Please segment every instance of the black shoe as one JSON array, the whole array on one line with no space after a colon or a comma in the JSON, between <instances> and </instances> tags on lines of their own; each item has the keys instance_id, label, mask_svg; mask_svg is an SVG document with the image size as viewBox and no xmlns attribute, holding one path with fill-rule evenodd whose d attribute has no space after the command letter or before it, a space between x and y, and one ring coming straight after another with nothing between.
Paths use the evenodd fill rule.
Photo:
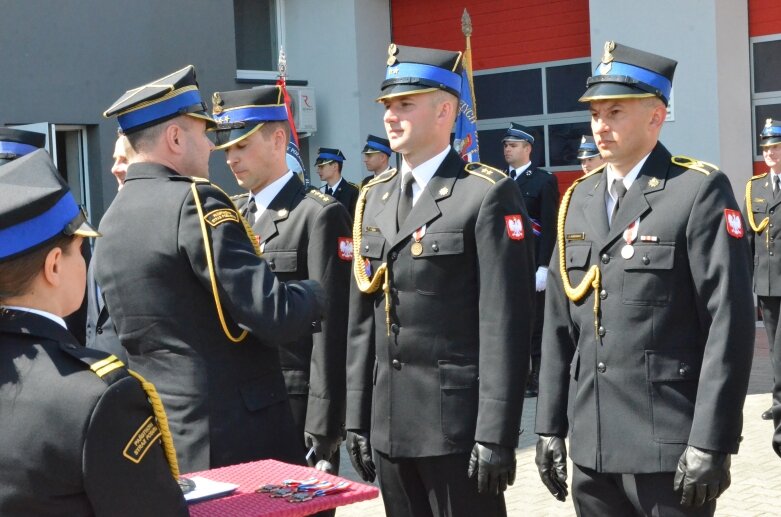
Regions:
<instances>
[{"instance_id":1,"label":"black shoe","mask_svg":"<svg viewBox=\"0 0 781 517\"><path fill-rule=\"evenodd\" d=\"M773 416L772 407L762 413L761 415L761 419L764 420L773 420Z\"/></svg>"}]
</instances>

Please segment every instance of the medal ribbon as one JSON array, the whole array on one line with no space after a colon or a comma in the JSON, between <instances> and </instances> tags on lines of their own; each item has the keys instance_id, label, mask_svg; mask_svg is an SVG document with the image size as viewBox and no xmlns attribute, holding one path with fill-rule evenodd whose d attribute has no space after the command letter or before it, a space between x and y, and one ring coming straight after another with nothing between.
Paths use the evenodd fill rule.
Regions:
<instances>
[{"instance_id":1,"label":"medal ribbon","mask_svg":"<svg viewBox=\"0 0 781 517\"><path fill-rule=\"evenodd\" d=\"M638 234L639 226L639 218L630 225L627 228L623 233L623 238L627 245L631 245L636 239Z\"/></svg>"},{"instance_id":2,"label":"medal ribbon","mask_svg":"<svg viewBox=\"0 0 781 517\"><path fill-rule=\"evenodd\" d=\"M422 226L422 227L415 231L413 235L415 242L420 242L425 234L426 232L426 225Z\"/></svg>"}]
</instances>

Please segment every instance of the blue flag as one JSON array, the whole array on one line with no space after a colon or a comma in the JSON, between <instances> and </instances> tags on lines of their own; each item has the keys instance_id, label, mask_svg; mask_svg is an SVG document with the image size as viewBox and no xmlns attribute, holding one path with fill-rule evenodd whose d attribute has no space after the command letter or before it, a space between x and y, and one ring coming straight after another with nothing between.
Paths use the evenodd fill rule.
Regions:
<instances>
[{"instance_id":1,"label":"blue flag","mask_svg":"<svg viewBox=\"0 0 781 517\"><path fill-rule=\"evenodd\" d=\"M479 151L477 125L477 118L472 78L471 55L471 50L467 45L467 49L464 53L463 60L461 95L456 123L454 147L464 161L470 162L475 161L479 161Z\"/></svg>"}]
</instances>

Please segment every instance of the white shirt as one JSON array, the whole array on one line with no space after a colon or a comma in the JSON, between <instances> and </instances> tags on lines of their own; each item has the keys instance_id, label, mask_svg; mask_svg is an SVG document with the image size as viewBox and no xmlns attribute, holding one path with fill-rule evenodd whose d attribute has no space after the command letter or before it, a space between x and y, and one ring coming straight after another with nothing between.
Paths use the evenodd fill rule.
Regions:
<instances>
[{"instance_id":1,"label":"white shirt","mask_svg":"<svg viewBox=\"0 0 781 517\"><path fill-rule=\"evenodd\" d=\"M510 172L515 171L515 179L528 169L531 165L531 160L524 165L515 169L510 168Z\"/></svg>"},{"instance_id":2,"label":"white shirt","mask_svg":"<svg viewBox=\"0 0 781 517\"><path fill-rule=\"evenodd\" d=\"M27 307L13 306L3 306L3 308L8 309L31 313L44 317L58 324L64 328L67 329L64 319L54 314L41 310Z\"/></svg>"},{"instance_id":3,"label":"white shirt","mask_svg":"<svg viewBox=\"0 0 781 517\"><path fill-rule=\"evenodd\" d=\"M638 175L642 167L651 153L648 153L622 178L613 170L611 164L607 164L606 171L607 188L606 191L605 200L607 215L609 221L613 210L617 197L613 187L614 180L622 180L624 185L628 191Z\"/></svg>"},{"instance_id":4,"label":"white shirt","mask_svg":"<svg viewBox=\"0 0 781 517\"><path fill-rule=\"evenodd\" d=\"M339 180L333 185L328 185L327 183L322 187L324 192L327 187L329 187L332 189L332 193L334 193L337 189L339 185L343 179L344 178L340 176Z\"/></svg>"},{"instance_id":5,"label":"white shirt","mask_svg":"<svg viewBox=\"0 0 781 517\"><path fill-rule=\"evenodd\" d=\"M402 176L402 180L400 183L400 188L403 189L404 181L408 174L412 174L415 180L413 184L413 206L420 197L420 193L424 190L431 179L444 160L451 149L449 144L442 152L419 165L412 170L406 160L402 160L401 172Z\"/></svg>"},{"instance_id":6,"label":"white shirt","mask_svg":"<svg viewBox=\"0 0 781 517\"><path fill-rule=\"evenodd\" d=\"M255 219L259 218L260 214L265 211L273 200L290 180L292 179L293 175L292 171L289 170L279 178L259 191L254 197L258 212Z\"/></svg>"}]
</instances>

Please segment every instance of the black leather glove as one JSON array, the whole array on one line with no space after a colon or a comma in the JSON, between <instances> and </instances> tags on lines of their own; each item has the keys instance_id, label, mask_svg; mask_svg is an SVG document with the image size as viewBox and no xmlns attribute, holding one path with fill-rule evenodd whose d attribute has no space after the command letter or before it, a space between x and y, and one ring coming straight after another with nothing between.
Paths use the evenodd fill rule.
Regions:
<instances>
[{"instance_id":1,"label":"black leather glove","mask_svg":"<svg viewBox=\"0 0 781 517\"><path fill-rule=\"evenodd\" d=\"M324 315L328 300L327 295L320 283L314 280L308 279L303 279L298 281L299 284L314 295L317 306L317 314L320 316L321 320L325 320Z\"/></svg>"},{"instance_id":2,"label":"black leather glove","mask_svg":"<svg viewBox=\"0 0 781 517\"><path fill-rule=\"evenodd\" d=\"M473 447L470 457L468 469L468 475L471 479L477 473L478 492L482 494L497 495L506 490L508 485L512 485L515 479L516 467L515 451L511 448L495 444L477 442Z\"/></svg>"},{"instance_id":3,"label":"black leather glove","mask_svg":"<svg viewBox=\"0 0 781 517\"><path fill-rule=\"evenodd\" d=\"M372 451L368 432L361 430L347 432L346 448L352 464L354 468L364 481L373 482L376 476L376 469L372 459Z\"/></svg>"},{"instance_id":4,"label":"black leather glove","mask_svg":"<svg viewBox=\"0 0 781 517\"><path fill-rule=\"evenodd\" d=\"M567 475L567 467L566 463L567 451L565 442L563 438L555 436L540 436L536 446L536 454L535 459L541 480L555 498L562 502L565 501L568 494Z\"/></svg>"},{"instance_id":5,"label":"black leather glove","mask_svg":"<svg viewBox=\"0 0 781 517\"><path fill-rule=\"evenodd\" d=\"M674 490L682 492L681 505L687 507L700 507L707 501L712 501L721 495L731 484L730 470L731 460L730 454L719 452L702 450L692 446L687 446L678 463L674 479Z\"/></svg>"},{"instance_id":6,"label":"black leather glove","mask_svg":"<svg viewBox=\"0 0 781 517\"><path fill-rule=\"evenodd\" d=\"M310 466L314 466L319 460L330 460L341 442L341 436L327 436L304 432L305 444L308 450L314 447L314 458L311 457L307 460Z\"/></svg>"}]
</instances>

